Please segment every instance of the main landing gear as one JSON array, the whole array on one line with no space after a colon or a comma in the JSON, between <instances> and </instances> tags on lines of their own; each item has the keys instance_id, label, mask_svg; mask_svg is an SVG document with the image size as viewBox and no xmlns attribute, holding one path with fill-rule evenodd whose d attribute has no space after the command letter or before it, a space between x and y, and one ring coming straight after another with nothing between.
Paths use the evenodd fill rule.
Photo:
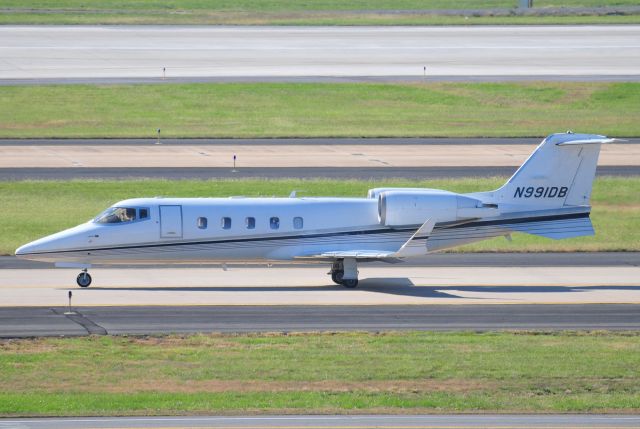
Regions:
<instances>
[{"instance_id":1,"label":"main landing gear","mask_svg":"<svg viewBox=\"0 0 640 429\"><path fill-rule=\"evenodd\" d=\"M358 277L357 264L355 258L347 258L343 259L337 260L333 263L330 273L333 282L342 285L347 288L355 288L358 284Z\"/></svg>"},{"instance_id":2,"label":"main landing gear","mask_svg":"<svg viewBox=\"0 0 640 429\"><path fill-rule=\"evenodd\" d=\"M91 283L92 279L90 275L87 271L87 269L83 269L81 273L78 275L76 280L78 285L83 288L89 287Z\"/></svg>"}]
</instances>

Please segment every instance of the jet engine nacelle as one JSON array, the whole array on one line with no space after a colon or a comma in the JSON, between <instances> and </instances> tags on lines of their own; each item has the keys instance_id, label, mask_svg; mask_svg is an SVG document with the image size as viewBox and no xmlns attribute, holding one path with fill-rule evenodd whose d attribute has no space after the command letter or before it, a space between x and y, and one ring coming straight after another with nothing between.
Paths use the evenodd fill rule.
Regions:
<instances>
[{"instance_id":1,"label":"jet engine nacelle","mask_svg":"<svg viewBox=\"0 0 640 429\"><path fill-rule=\"evenodd\" d=\"M428 219L434 219L436 223L443 222L453 222L498 215L497 205L484 205L480 200L451 192L430 189L422 191L413 190L409 191L392 190L381 192L378 196L378 210L380 223L385 226L394 227L423 224Z\"/></svg>"}]
</instances>

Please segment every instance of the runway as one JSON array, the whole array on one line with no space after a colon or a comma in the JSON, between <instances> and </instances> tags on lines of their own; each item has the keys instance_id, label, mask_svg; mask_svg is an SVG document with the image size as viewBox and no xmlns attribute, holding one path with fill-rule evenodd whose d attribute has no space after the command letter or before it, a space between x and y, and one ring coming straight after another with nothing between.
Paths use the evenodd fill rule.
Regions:
<instances>
[{"instance_id":1,"label":"runway","mask_svg":"<svg viewBox=\"0 0 640 429\"><path fill-rule=\"evenodd\" d=\"M370 428L391 429L472 429L481 428L485 429L576 428L592 429L607 428L631 428L640 426L640 417L633 415L571 415L561 414L515 415L461 414L463 415L338 415L280 416L276 415L254 416L200 416L178 417L111 417L99 418L95 417L28 419L0 419L0 427L16 427L28 429L45 429L110 428L114 429L145 428L169 429L186 428L219 428L266 429L303 428L326 429Z\"/></svg>"},{"instance_id":2,"label":"runway","mask_svg":"<svg viewBox=\"0 0 640 429\"><path fill-rule=\"evenodd\" d=\"M0 26L0 79L90 79L83 82L99 83L106 78L162 78L164 69L168 79L192 77L299 77L402 76L423 77L452 76L476 79L480 76L566 77L579 76L601 80L609 76L637 76L640 69L640 25L618 26L497 26L439 27L286 27L162 26Z\"/></svg>"}]
</instances>

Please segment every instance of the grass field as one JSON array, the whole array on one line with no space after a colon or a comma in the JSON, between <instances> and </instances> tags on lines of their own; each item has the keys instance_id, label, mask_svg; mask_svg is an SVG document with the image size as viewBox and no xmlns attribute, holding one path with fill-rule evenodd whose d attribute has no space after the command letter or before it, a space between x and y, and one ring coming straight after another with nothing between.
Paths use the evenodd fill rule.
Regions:
<instances>
[{"instance_id":1,"label":"grass field","mask_svg":"<svg viewBox=\"0 0 640 429\"><path fill-rule=\"evenodd\" d=\"M441 0L352 0L316 0L303 2L294 0L264 0L260 1L242 0L168 0L135 0L131 1L115 0L1 0L0 5L0 24L189 24L302 25L425 25L511 24L640 23L640 15L601 15L577 14L573 16L478 16L474 14L455 16L441 16L425 13L424 11L443 9L481 9L514 8L518 4L517 0L485 0L481 2L471 0L453 1ZM640 5L639 0L535 0L535 8L570 7L629 6ZM388 13L393 10L417 11L413 13Z\"/></svg>"},{"instance_id":2,"label":"grass field","mask_svg":"<svg viewBox=\"0 0 640 429\"><path fill-rule=\"evenodd\" d=\"M352 136L359 137L398 136L541 136L568 129L619 136L640 136L640 83L538 83L491 83L469 84L455 83L397 84L182 84L160 85L96 85L0 86L0 138L57 137L155 137L157 127L161 128L163 137L327 137Z\"/></svg>"},{"instance_id":3,"label":"grass field","mask_svg":"<svg viewBox=\"0 0 640 429\"><path fill-rule=\"evenodd\" d=\"M204 335L156 337L89 337L74 339L45 339L0 341L0 416L33 415L157 415L207 413L315 413L509 412L639 412L640 405L640 338L637 333L410 333L360 333L314 334Z\"/></svg>"},{"instance_id":4,"label":"grass field","mask_svg":"<svg viewBox=\"0 0 640 429\"><path fill-rule=\"evenodd\" d=\"M287 196L293 190L297 190L299 195L320 196L365 196L369 188L385 186L429 187L461 192L470 192L494 189L504 182L506 178L482 179L461 179L420 181L395 180L375 181L309 180L273 180L171 181L70 181L66 182L46 181L0 182L0 218L3 224L3 233L0 237L0 254L12 254L18 246L35 239L83 222L93 217L107 207L126 198L147 196L222 197L234 195L255 196ZM623 251L640 250L640 177L624 178L598 178L594 184L592 218L596 231L596 237L583 237L558 241L522 234L514 234L512 243L500 238L458 248L463 251Z\"/></svg>"}]
</instances>

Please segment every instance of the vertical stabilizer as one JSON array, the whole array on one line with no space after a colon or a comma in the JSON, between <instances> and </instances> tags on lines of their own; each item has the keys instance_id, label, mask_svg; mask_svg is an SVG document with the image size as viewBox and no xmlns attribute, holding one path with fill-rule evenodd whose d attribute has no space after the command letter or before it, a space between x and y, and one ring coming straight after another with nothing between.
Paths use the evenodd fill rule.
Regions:
<instances>
[{"instance_id":1,"label":"vertical stabilizer","mask_svg":"<svg viewBox=\"0 0 640 429\"><path fill-rule=\"evenodd\" d=\"M544 140L509 180L499 190L489 193L496 204L520 206L527 210L534 209L538 210L557 208L568 206L589 206L591 192L601 145L615 140L599 135L564 133L551 135Z\"/></svg>"}]
</instances>

